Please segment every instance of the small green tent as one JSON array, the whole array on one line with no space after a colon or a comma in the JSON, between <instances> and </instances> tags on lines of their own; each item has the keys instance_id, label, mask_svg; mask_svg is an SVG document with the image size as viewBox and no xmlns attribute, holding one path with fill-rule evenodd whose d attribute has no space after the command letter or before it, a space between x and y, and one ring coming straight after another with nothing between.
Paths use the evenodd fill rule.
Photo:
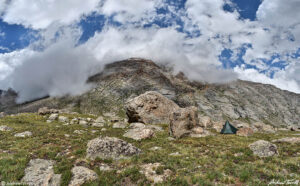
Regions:
<instances>
[{"instance_id":1,"label":"small green tent","mask_svg":"<svg viewBox=\"0 0 300 186\"><path fill-rule=\"evenodd\" d=\"M223 134L236 134L237 130L236 128L229 123L229 121L226 121L220 133Z\"/></svg>"}]
</instances>

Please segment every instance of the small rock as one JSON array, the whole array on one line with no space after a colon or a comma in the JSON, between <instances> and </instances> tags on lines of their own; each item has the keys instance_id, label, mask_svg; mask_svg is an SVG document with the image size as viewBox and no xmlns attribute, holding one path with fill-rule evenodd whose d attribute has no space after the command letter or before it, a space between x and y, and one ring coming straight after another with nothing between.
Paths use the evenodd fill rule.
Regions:
<instances>
[{"instance_id":1,"label":"small rock","mask_svg":"<svg viewBox=\"0 0 300 186\"><path fill-rule=\"evenodd\" d=\"M113 170L109 165L105 164L101 164L99 167L100 171L106 172L104 171L109 171Z\"/></svg>"},{"instance_id":2,"label":"small rock","mask_svg":"<svg viewBox=\"0 0 300 186\"><path fill-rule=\"evenodd\" d=\"M117 128L115 129L119 128L117 129L123 129L127 127L127 123L123 122L116 122L118 123L114 123L112 127L113 128Z\"/></svg>"},{"instance_id":3,"label":"small rock","mask_svg":"<svg viewBox=\"0 0 300 186\"><path fill-rule=\"evenodd\" d=\"M14 130L12 128L5 125L1 125L3 126L0 126L0 131L5 132Z\"/></svg>"},{"instance_id":4,"label":"small rock","mask_svg":"<svg viewBox=\"0 0 300 186\"><path fill-rule=\"evenodd\" d=\"M87 118L86 121L89 122L94 122L94 119L90 118Z\"/></svg>"},{"instance_id":5,"label":"small rock","mask_svg":"<svg viewBox=\"0 0 300 186\"><path fill-rule=\"evenodd\" d=\"M237 134L239 136L243 136L246 137L251 136L255 133L254 132L251 128L245 127L241 128L237 131L236 135Z\"/></svg>"},{"instance_id":6,"label":"small rock","mask_svg":"<svg viewBox=\"0 0 300 186\"><path fill-rule=\"evenodd\" d=\"M176 139L172 137L170 137L166 138L170 141L174 141Z\"/></svg>"},{"instance_id":7,"label":"small rock","mask_svg":"<svg viewBox=\"0 0 300 186\"><path fill-rule=\"evenodd\" d=\"M180 156L182 155L178 152L174 152L174 153L169 154L169 156Z\"/></svg>"},{"instance_id":8,"label":"small rock","mask_svg":"<svg viewBox=\"0 0 300 186\"><path fill-rule=\"evenodd\" d=\"M59 122L68 123L69 121L69 119L67 117L63 116L59 116L58 118Z\"/></svg>"},{"instance_id":9,"label":"small rock","mask_svg":"<svg viewBox=\"0 0 300 186\"><path fill-rule=\"evenodd\" d=\"M129 126L129 128L133 128L131 129L138 128L145 128L146 126L146 125L142 123L137 122L135 123L131 123Z\"/></svg>"},{"instance_id":10,"label":"small rock","mask_svg":"<svg viewBox=\"0 0 300 186\"><path fill-rule=\"evenodd\" d=\"M86 132L83 130L75 130L74 133L77 134L82 134Z\"/></svg>"},{"instance_id":11,"label":"small rock","mask_svg":"<svg viewBox=\"0 0 300 186\"><path fill-rule=\"evenodd\" d=\"M267 141L261 140L259 140L249 145L249 148L253 151L254 155L256 155L260 157L267 157L275 155L278 155L277 147L276 145L271 143Z\"/></svg>"},{"instance_id":12,"label":"small rock","mask_svg":"<svg viewBox=\"0 0 300 186\"><path fill-rule=\"evenodd\" d=\"M257 122L252 125L256 128L257 133L258 132L273 133L275 132L274 126L273 128L271 125L267 125L261 122Z\"/></svg>"},{"instance_id":13,"label":"small rock","mask_svg":"<svg viewBox=\"0 0 300 186\"><path fill-rule=\"evenodd\" d=\"M93 130L90 132L95 133L97 132L97 130Z\"/></svg>"},{"instance_id":14,"label":"small rock","mask_svg":"<svg viewBox=\"0 0 300 186\"><path fill-rule=\"evenodd\" d=\"M92 126L95 127L104 127L104 123L93 123Z\"/></svg>"},{"instance_id":15,"label":"small rock","mask_svg":"<svg viewBox=\"0 0 300 186\"><path fill-rule=\"evenodd\" d=\"M43 108L39 108L38 113L39 115L43 115L55 113L59 113L59 111L55 109L50 109L46 107L41 107Z\"/></svg>"},{"instance_id":16,"label":"small rock","mask_svg":"<svg viewBox=\"0 0 300 186\"><path fill-rule=\"evenodd\" d=\"M74 125L72 124L78 124L79 123L79 119L77 118L73 118L70 123L70 124Z\"/></svg>"},{"instance_id":17,"label":"small rock","mask_svg":"<svg viewBox=\"0 0 300 186\"><path fill-rule=\"evenodd\" d=\"M71 136L68 134L64 134L65 137L69 138Z\"/></svg>"},{"instance_id":18,"label":"small rock","mask_svg":"<svg viewBox=\"0 0 300 186\"><path fill-rule=\"evenodd\" d=\"M26 131L24 132L15 134L14 136L16 137L20 137L23 138L32 136L32 132L28 131Z\"/></svg>"},{"instance_id":19,"label":"small rock","mask_svg":"<svg viewBox=\"0 0 300 186\"><path fill-rule=\"evenodd\" d=\"M93 171L89 169L82 166L76 166L71 169L72 174L72 178L69 184L69 186L78 186L90 181L93 181L98 179L98 175Z\"/></svg>"},{"instance_id":20,"label":"small rock","mask_svg":"<svg viewBox=\"0 0 300 186\"><path fill-rule=\"evenodd\" d=\"M239 152L240 153L236 153L235 152L234 157L239 157L243 155L243 153Z\"/></svg>"},{"instance_id":21,"label":"small rock","mask_svg":"<svg viewBox=\"0 0 300 186\"><path fill-rule=\"evenodd\" d=\"M97 123L105 123L105 121L103 117L101 116L100 116L94 121Z\"/></svg>"},{"instance_id":22,"label":"small rock","mask_svg":"<svg viewBox=\"0 0 300 186\"><path fill-rule=\"evenodd\" d=\"M61 181L61 175L59 174L54 174L53 165L54 167L54 161L48 160L38 159L37 159L30 160L28 167L25 170L25 175L22 179L21 181L29 185L36 186L48 185L51 186L59 186Z\"/></svg>"},{"instance_id":23,"label":"small rock","mask_svg":"<svg viewBox=\"0 0 300 186\"><path fill-rule=\"evenodd\" d=\"M51 114L48 119L48 120L53 121L57 120L59 116L58 114Z\"/></svg>"},{"instance_id":24,"label":"small rock","mask_svg":"<svg viewBox=\"0 0 300 186\"><path fill-rule=\"evenodd\" d=\"M139 140L146 139L150 138L154 136L154 131L150 129L142 128L137 128L135 129L131 129L126 132L123 136L129 138L139 141Z\"/></svg>"},{"instance_id":25,"label":"small rock","mask_svg":"<svg viewBox=\"0 0 300 186\"><path fill-rule=\"evenodd\" d=\"M153 151L157 151L162 149L162 147L155 146L155 147L150 148L149 150Z\"/></svg>"},{"instance_id":26,"label":"small rock","mask_svg":"<svg viewBox=\"0 0 300 186\"><path fill-rule=\"evenodd\" d=\"M300 137L287 137L285 138L274 140L271 142L278 143L289 143L293 144L300 143Z\"/></svg>"},{"instance_id":27,"label":"small rock","mask_svg":"<svg viewBox=\"0 0 300 186\"><path fill-rule=\"evenodd\" d=\"M46 120L46 123L52 123L54 121L50 120Z\"/></svg>"},{"instance_id":28,"label":"small rock","mask_svg":"<svg viewBox=\"0 0 300 186\"><path fill-rule=\"evenodd\" d=\"M142 153L140 152L142 151L131 144L123 140L113 137L99 137L88 142L87 147L87 158L93 160L97 157L105 159L110 158L116 159L120 159L128 157Z\"/></svg>"},{"instance_id":29,"label":"small rock","mask_svg":"<svg viewBox=\"0 0 300 186\"><path fill-rule=\"evenodd\" d=\"M158 174L157 169L162 166L160 163L150 163L141 166L141 173L144 174L147 179L148 180L155 183L161 183L167 179L172 173L172 171L168 169L162 171L164 172Z\"/></svg>"},{"instance_id":30,"label":"small rock","mask_svg":"<svg viewBox=\"0 0 300 186\"><path fill-rule=\"evenodd\" d=\"M110 118L110 122L120 122L125 120L117 116L114 116Z\"/></svg>"},{"instance_id":31,"label":"small rock","mask_svg":"<svg viewBox=\"0 0 300 186\"><path fill-rule=\"evenodd\" d=\"M101 131L107 131L107 129L106 128L102 128Z\"/></svg>"},{"instance_id":32,"label":"small rock","mask_svg":"<svg viewBox=\"0 0 300 186\"><path fill-rule=\"evenodd\" d=\"M80 120L79 123L79 125L86 127L88 126L88 122L84 120Z\"/></svg>"}]
</instances>

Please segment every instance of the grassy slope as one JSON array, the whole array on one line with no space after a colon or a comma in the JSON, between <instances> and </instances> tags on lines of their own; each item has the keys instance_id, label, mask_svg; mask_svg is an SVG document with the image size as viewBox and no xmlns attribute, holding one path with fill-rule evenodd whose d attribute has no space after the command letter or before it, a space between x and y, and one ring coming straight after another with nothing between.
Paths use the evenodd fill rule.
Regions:
<instances>
[{"instance_id":1,"label":"grassy slope","mask_svg":"<svg viewBox=\"0 0 300 186\"><path fill-rule=\"evenodd\" d=\"M212 137L200 138L187 138L171 141L167 140L168 134L168 129L164 125L164 132L157 133L154 138L138 142L122 137L124 133L125 129L112 129L108 124L107 131L101 132L99 128L85 128L79 125L73 125L65 126L61 123L57 122L51 123L46 123L46 119L36 114L22 114L17 116L9 116L0 119L0 125L6 125L15 129L10 132L0 132L0 180L8 182L18 182L24 175L24 170L30 159L36 158L51 159L56 161L55 172L61 174L63 180L62 185L67 185L71 178L71 169L77 159L82 159L80 165L86 166L96 171L99 176L99 180L86 185L123 185L130 182L137 183L141 185L151 184L139 171L139 165L158 162L163 163L165 169L168 168L172 170L174 174L166 182L160 185L213 185L217 184L222 185L226 184L259 185L266 185L273 179L283 181L289 179L293 179L300 180L300 146L295 144L277 144L280 156L267 158L259 158L253 155L247 146L258 139L271 140L283 137L292 136L296 132L280 132L276 134L256 134L250 138L240 137L233 135L217 135ZM118 137L132 143L143 150L143 154L129 159L116 161L96 159L95 161L84 161L85 155L86 145L88 141L101 135L104 136L113 136ZM15 138L13 134L27 130L32 131L34 136L27 138ZM114 167L115 171L105 172L99 171L99 163L107 163ZM160 146L164 150L152 152L148 149L154 146ZM66 151L67 148L71 152L62 156L55 156L60 152ZM81 135L73 133L74 130L84 130L87 132ZM179 152L181 156L174 157L168 155L174 152ZM244 153L240 156L235 158L234 153ZM78 117L78 115L67 115L71 118ZM70 137L65 137L65 134L70 134ZM98 130L93 134L91 130ZM122 170L119 174L116 170ZM82 117L88 116L80 115Z\"/></svg>"}]
</instances>

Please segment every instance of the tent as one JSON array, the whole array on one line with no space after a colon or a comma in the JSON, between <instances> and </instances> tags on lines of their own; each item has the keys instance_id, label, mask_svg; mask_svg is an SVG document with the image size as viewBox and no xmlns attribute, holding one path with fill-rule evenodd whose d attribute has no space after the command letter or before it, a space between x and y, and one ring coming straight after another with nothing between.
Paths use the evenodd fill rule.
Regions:
<instances>
[{"instance_id":1,"label":"tent","mask_svg":"<svg viewBox=\"0 0 300 186\"><path fill-rule=\"evenodd\" d=\"M236 128L229 123L229 121L226 121L220 133L223 134L236 134L237 130L237 128Z\"/></svg>"}]
</instances>

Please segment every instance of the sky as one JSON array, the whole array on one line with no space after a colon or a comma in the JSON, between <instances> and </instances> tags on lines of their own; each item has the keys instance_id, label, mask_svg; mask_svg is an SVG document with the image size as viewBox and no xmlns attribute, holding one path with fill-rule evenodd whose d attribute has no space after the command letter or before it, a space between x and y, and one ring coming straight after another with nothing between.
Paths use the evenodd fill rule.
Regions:
<instances>
[{"instance_id":1,"label":"sky","mask_svg":"<svg viewBox=\"0 0 300 186\"><path fill-rule=\"evenodd\" d=\"M274 85L279 88L300 94L300 0L291 0L287 1L277 0L188 0L71 0L0 0L0 89L14 88L19 94L18 102L27 101L48 95L52 96L77 95L92 88L85 83L88 77L102 70L105 64L132 57L137 57L150 59L160 64L167 64L174 67L174 73L181 71L185 73L189 79L210 83L225 83L239 79Z\"/></svg>"}]
</instances>

